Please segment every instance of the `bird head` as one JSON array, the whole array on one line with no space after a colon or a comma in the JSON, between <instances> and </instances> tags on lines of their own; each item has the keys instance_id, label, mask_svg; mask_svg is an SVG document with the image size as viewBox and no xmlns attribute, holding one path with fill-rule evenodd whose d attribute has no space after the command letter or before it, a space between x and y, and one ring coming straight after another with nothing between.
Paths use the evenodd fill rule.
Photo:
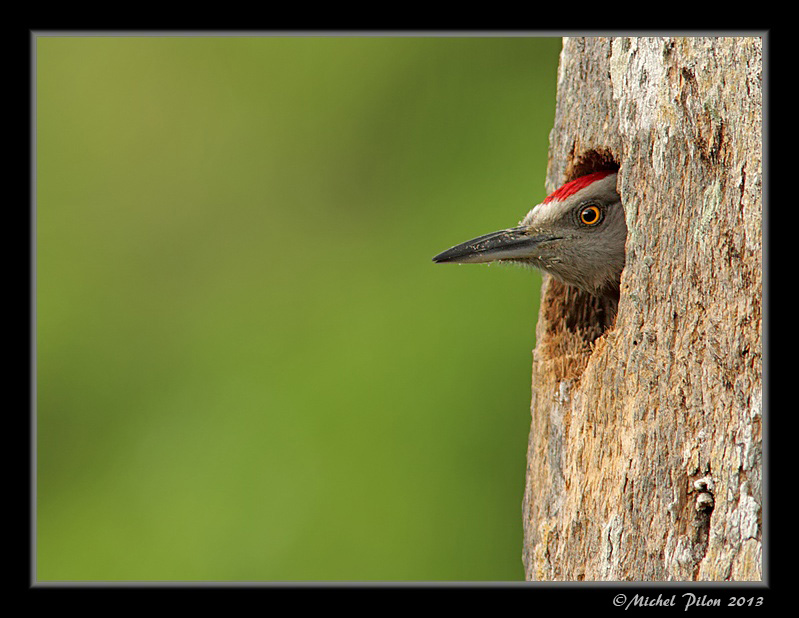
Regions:
<instances>
[{"instance_id":1,"label":"bird head","mask_svg":"<svg viewBox=\"0 0 799 618\"><path fill-rule=\"evenodd\" d=\"M481 236L455 246L434 257L433 261L439 263L461 263L510 262L533 266L596 296L618 296L621 272L625 263L625 243L627 231L624 211L616 186L617 173L612 171L599 171L570 181L552 193L528 213L517 226Z\"/></svg>"}]
</instances>

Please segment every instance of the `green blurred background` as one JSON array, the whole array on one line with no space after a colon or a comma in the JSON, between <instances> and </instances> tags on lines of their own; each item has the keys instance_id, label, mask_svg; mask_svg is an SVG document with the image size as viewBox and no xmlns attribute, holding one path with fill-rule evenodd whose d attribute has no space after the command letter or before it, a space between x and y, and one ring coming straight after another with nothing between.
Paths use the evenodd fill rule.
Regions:
<instances>
[{"instance_id":1,"label":"green blurred background","mask_svg":"<svg viewBox=\"0 0 799 618\"><path fill-rule=\"evenodd\" d=\"M386 581L523 579L521 510L529 419L530 373L540 278L536 272L513 267L434 265L430 257L453 244L515 223L543 196L549 131L553 123L559 39L528 37L41 37L36 40L36 193L37 456L36 567L38 580Z\"/></svg>"}]
</instances>

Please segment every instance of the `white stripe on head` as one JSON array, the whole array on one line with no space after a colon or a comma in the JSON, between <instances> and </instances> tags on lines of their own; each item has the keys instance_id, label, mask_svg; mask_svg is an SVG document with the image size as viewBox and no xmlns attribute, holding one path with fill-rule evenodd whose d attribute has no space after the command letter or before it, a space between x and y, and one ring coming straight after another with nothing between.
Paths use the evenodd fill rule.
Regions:
<instances>
[{"instance_id":1,"label":"white stripe on head","mask_svg":"<svg viewBox=\"0 0 799 618\"><path fill-rule=\"evenodd\" d=\"M612 171L606 171L587 175L576 179L565 184L552 193L540 203L533 207L519 224L523 226L530 226L534 220L537 225L545 222L554 220L560 217L566 204L578 203L590 196L596 195L603 197L616 190L616 183L617 173Z\"/></svg>"}]
</instances>

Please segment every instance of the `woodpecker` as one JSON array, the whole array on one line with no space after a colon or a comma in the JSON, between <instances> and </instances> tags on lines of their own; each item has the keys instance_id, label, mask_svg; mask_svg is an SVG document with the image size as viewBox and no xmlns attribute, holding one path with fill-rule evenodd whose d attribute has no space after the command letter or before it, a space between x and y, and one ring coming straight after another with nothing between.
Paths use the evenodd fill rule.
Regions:
<instances>
[{"instance_id":1,"label":"woodpecker","mask_svg":"<svg viewBox=\"0 0 799 618\"><path fill-rule=\"evenodd\" d=\"M616 186L617 173L613 171L599 171L575 179L563 185L530 210L518 226L484 235L457 245L435 256L432 260L437 263L459 263L512 262L535 267L598 297L618 298L621 273L625 263L625 243L627 232L624 210Z\"/></svg>"}]
</instances>

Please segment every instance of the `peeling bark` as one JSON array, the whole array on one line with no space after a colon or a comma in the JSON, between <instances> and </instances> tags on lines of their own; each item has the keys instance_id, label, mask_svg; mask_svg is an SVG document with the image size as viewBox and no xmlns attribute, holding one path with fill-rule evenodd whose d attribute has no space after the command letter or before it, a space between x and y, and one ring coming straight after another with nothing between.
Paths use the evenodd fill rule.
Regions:
<instances>
[{"instance_id":1,"label":"peeling bark","mask_svg":"<svg viewBox=\"0 0 799 618\"><path fill-rule=\"evenodd\" d=\"M533 361L532 417L524 508L524 561L527 580L760 580L762 576L762 361L761 352L762 220L762 40L758 37L718 38L565 38L560 61L555 125L550 137L548 189L596 169L619 168L618 186L625 209L628 231L626 264L617 308L545 276Z\"/></svg>"}]
</instances>

